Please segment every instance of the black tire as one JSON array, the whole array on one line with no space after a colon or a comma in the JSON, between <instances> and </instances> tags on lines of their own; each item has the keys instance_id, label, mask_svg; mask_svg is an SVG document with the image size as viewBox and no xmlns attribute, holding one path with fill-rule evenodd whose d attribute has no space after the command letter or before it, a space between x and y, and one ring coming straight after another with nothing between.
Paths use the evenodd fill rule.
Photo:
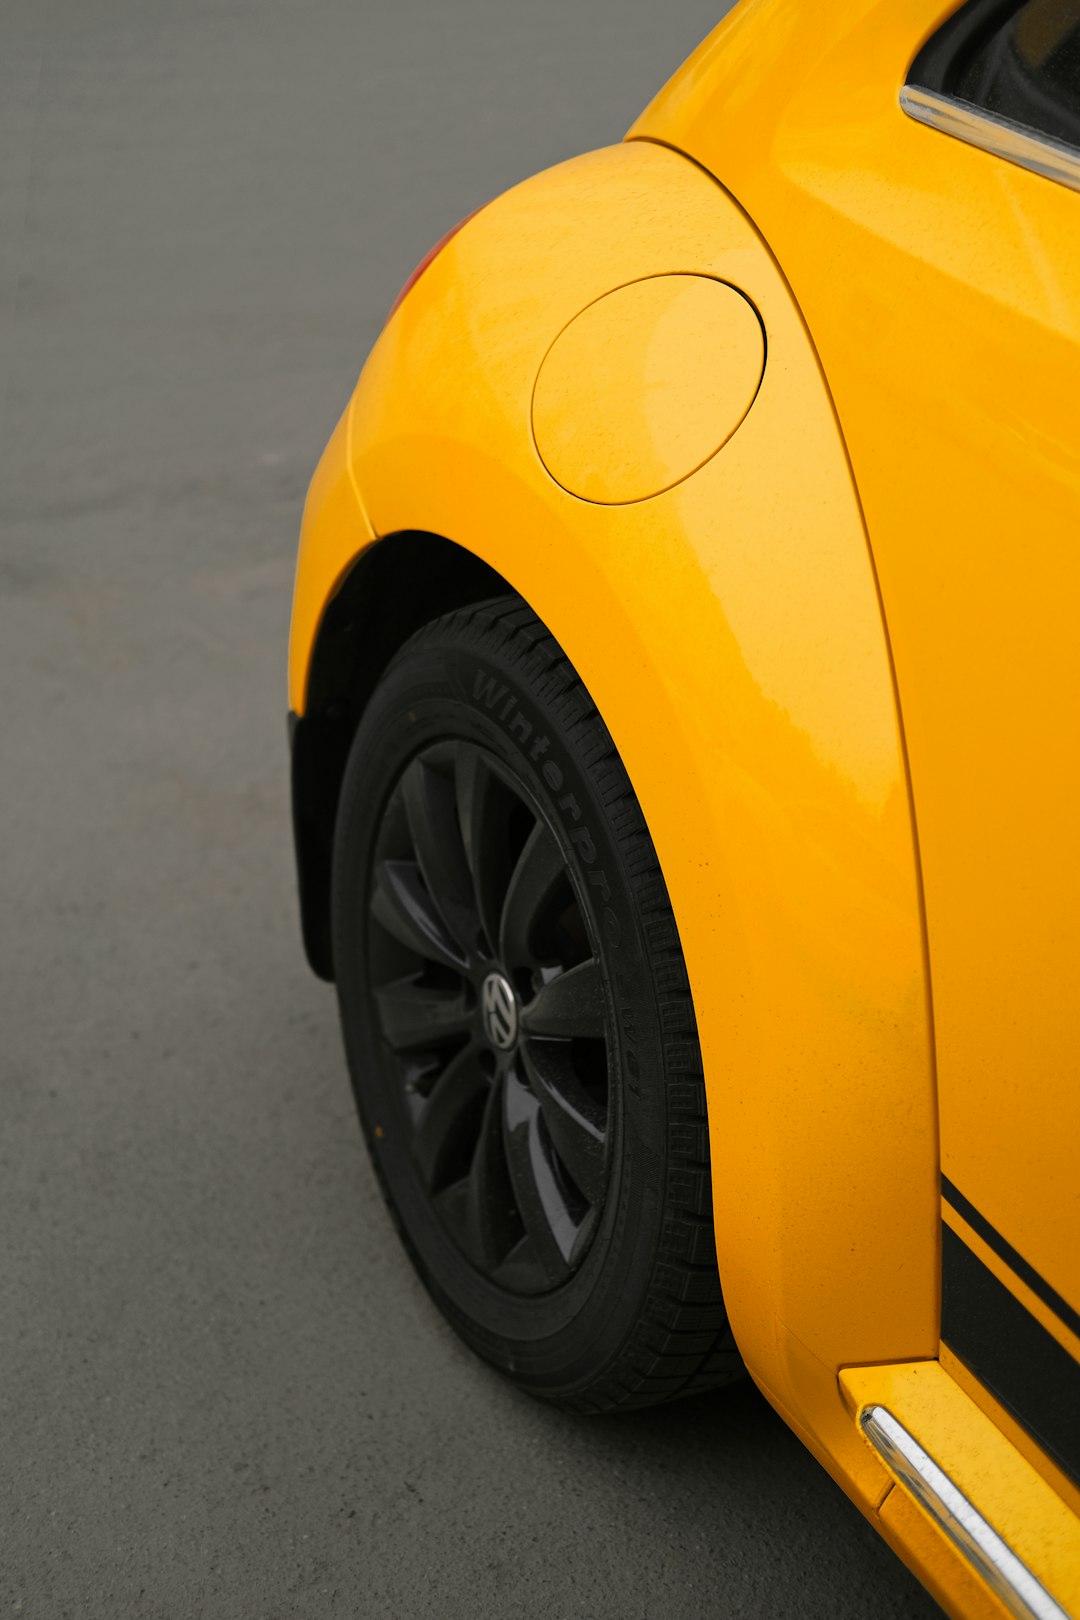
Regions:
<instances>
[{"instance_id":1,"label":"black tire","mask_svg":"<svg viewBox=\"0 0 1080 1620\"><path fill-rule=\"evenodd\" d=\"M587 691L551 634L519 599L508 595L441 618L420 630L395 657L371 699L352 745L337 818L333 876L334 962L345 1045L360 1118L386 1202L421 1278L442 1310L470 1346L530 1392L580 1412L646 1405L719 1386L742 1372L722 1300L713 1240L705 1094L693 1008L674 918L648 830L621 761Z\"/></svg>"}]
</instances>

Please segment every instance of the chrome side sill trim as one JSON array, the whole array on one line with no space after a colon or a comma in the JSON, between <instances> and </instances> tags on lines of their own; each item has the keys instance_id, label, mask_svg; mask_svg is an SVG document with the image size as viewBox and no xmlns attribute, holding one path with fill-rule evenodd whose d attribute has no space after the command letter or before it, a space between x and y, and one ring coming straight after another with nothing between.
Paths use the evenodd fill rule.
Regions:
<instances>
[{"instance_id":1,"label":"chrome side sill trim","mask_svg":"<svg viewBox=\"0 0 1080 1620\"><path fill-rule=\"evenodd\" d=\"M1075 190L1080 190L1080 152L1049 137L1038 136L1023 126L983 111L966 102L906 84L899 93L900 107L913 119Z\"/></svg>"},{"instance_id":2,"label":"chrome side sill trim","mask_svg":"<svg viewBox=\"0 0 1080 1620\"><path fill-rule=\"evenodd\" d=\"M1071 1620L1064 1610L901 1423L885 1408L878 1405L862 1409L859 1422L866 1438L897 1477L1017 1620Z\"/></svg>"}]
</instances>

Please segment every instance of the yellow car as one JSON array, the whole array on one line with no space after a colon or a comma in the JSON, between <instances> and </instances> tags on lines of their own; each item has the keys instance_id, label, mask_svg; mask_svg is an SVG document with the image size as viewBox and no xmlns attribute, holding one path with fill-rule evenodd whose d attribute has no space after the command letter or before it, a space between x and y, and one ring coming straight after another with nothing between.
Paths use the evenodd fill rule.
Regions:
<instances>
[{"instance_id":1,"label":"yellow car","mask_svg":"<svg viewBox=\"0 0 1080 1620\"><path fill-rule=\"evenodd\" d=\"M441 242L400 297L314 476L304 515L289 651L294 803L304 937L314 971L335 981L360 1116L386 1199L422 1279L467 1342L526 1389L583 1412L639 1405L722 1384L744 1369L865 1514L954 1616L1080 1616L1080 177L1080 0L741 0L617 145L558 166L494 201Z\"/></svg>"}]
</instances>

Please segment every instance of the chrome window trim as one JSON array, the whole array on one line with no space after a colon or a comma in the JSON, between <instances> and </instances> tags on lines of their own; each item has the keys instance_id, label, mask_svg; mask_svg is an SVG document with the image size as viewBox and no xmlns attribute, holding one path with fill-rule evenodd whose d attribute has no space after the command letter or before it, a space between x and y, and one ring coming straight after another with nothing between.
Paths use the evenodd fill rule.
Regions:
<instances>
[{"instance_id":1,"label":"chrome window trim","mask_svg":"<svg viewBox=\"0 0 1080 1620\"><path fill-rule=\"evenodd\" d=\"M1017 1620L1071 1620L1067 1613L908 1431L885 1407L877 1405L861 1410L858 1421L866 1438L900 1481Z\"/></svg>"},{"instance_id":2,"label":"chrome window trim","mask_svg":"<svg viewBox=\"0 0 1080 1620\"><path fill-rule=\"evenodd\" d=\"M898 100L904 112L915 120L1072 189L1080 191L1080 152L1048 136L1042 136L1024 126L984 111L967 102L912 85L903 85Z\"/></svg>"}]
</instances>

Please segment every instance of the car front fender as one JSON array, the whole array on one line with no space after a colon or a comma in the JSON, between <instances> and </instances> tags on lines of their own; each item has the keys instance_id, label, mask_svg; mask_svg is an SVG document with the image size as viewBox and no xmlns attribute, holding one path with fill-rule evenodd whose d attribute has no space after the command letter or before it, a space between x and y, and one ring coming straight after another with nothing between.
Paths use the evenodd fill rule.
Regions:
<instances>
[{"instance_id":1,"label":"car front fender","mask_svg":"<svg viewBox=\"0 0 1080 1620\"><path fill-rule=\"evenodd\" d=\"M518 187L481 212L436 258L390 321L363 370L336 452L375 537L409 529L450 538L499 572L551 628L591 691L633 780L664 869L694 993L709 1103L717 1249L728 1312L749 1369L817 1449L866 1500L883 1491L883 1475L856 1434L836 1389L841 1365L930 1358L937 1353L937 1145L931 1033L915 840L888 645L859 502L827 388L797 307L766 246L730 196L693 163L654 143L636 142L578 158ZM723 448L666 493L618 505L579 499L555 482L540 459L530 428L535 379L556 336L585 308L613 289L670 272L713 277L748 296L764 323L768 356L755 402ZM321 610L356 556L358 529L313 515L306 526L294 624L292 706L303 709L305 674Z\"/></svg>"}]
</instances>

